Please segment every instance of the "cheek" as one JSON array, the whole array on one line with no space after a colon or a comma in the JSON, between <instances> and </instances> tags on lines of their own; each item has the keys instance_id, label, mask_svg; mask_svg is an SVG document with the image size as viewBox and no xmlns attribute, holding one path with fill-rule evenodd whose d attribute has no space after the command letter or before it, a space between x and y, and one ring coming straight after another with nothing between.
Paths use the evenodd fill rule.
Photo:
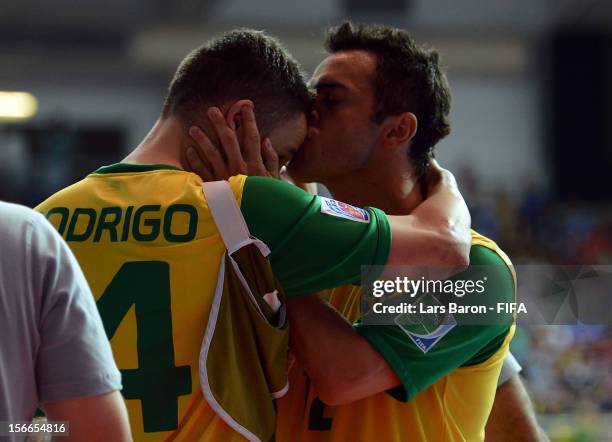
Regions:
<instances>
[{"instance_id":1,"label":"cheek","mask_svg":"<svg viewBox=\"0 0 612 442\"><path fill-rule=\"evenodd\" d=\"M338 151L343 151L370 142L371 132L370 128L367 122L363 122L359 119L349 115L344 118L339 118L331 119L321 126L321 135L322 140L326 145L324 147Z\"/></svg>"},{"instance_id":2,"label":"cheek","mask_svg":"<svg viewBox=\"0 0 612 442\"><path fill-rule=\"evenodd\" d=\"M327 118L322 118L321 123L321 127L327 134L336 135L341 134L345 136L349 136L355 133L360 133L369 128L370 123L362 112L357 111L352 107L346 107L327 114Z\"/></svg>"},{"instance_id":3,"label":"cheek","mask_svg":"<svg viewBox=\"0 0 612 442\"><path fill-rule=\"evenodd\" d=\"M280 147L275 147L274 151L275 150L279 159L282 158L288 157L289 155L289 149L286 148L282 146L278 146ZM272 145L274 146L274 143L272 142L273 143Z\"/></svg>"}]
</instances>

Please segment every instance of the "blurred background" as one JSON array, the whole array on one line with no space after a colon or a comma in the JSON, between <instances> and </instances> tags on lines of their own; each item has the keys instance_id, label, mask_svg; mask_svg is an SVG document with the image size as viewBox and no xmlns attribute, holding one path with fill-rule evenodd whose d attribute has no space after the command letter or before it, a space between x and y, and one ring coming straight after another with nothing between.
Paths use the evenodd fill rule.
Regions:
<instances>
[{"instance_id":1,"label":"blurred background","mask_svg":"<svg viewBox=\"0 0 612 442\"><path fill-rule=\"evenodd\" d=\"M323 57L322 29L343 19L391 24L411 30L419 42L439 49L453 91L452 134L438 146L438 160L455 172L472 211L474 228L498 241L516 263L612 264L612 188L608 179L612 166L612 3L604 0L375 0L311 0L307 2L228 0L135 0L77 1L4 0L0 8L0 199L32 206L100 166L118 161L142 139L159 115L166 88L176 66L186 53L218 33L240 26L264 29L280 38L309 73ZM612 441L612 333L609 326L522 326L512 344L544 427L553 441Z\"/></svg>"}]
</instances>

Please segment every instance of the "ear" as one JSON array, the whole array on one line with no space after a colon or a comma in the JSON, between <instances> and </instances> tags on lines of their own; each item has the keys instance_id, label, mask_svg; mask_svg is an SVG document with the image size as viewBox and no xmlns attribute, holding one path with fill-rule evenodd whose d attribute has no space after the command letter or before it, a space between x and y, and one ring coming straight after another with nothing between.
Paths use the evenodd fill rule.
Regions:
<instances>
[{"instance_id":1,"label":"ear","mask_svg":"<svg viewBox=\"0 0 612 442\"><path fill-rule=\"evenodd\" d=\"M416 116L410 112L405 112L396 116L388 117L383 124L383 132L382 132L384 144L390 147L404 145L414 137L417 131L418 123Z\"/></svg>"},{"instance_id":2,"label":"ear","mask_svg":"<svg viewBox=\"0 0 612 442\"><path fill-rule=\"evenodd\" d=\"M253 101L246 99L242 99L232 103L225 113L227 124L235 130L236 128L240 126L240 115L241 109L245 106L249 106L254 107Z\"/></svg>"}]
</instances>

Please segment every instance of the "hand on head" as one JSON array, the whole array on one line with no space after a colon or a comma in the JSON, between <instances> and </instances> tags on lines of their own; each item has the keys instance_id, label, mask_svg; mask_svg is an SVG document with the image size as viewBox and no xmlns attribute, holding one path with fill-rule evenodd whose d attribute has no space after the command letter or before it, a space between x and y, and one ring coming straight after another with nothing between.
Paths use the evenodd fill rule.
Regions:
<instances>
[{"instance_id":1,"label":"hand on head","mask_svg":"<svg viewBox=\"0 0 612 442\"><path fill-rule=\"evenodd\" d=\"M278 156L273 148L269 138L261 138L255 117L253 101L247 100L239 100L231 106L225 116L218 107L210 107L207 114L221 146L216 146L201 128L193 125L188 132L194 144L187 146L186 157L190 172L196 173L205 181L225 180L232 176L239 174L279 178L279 163Z\"/></svg>"}]
</instances>

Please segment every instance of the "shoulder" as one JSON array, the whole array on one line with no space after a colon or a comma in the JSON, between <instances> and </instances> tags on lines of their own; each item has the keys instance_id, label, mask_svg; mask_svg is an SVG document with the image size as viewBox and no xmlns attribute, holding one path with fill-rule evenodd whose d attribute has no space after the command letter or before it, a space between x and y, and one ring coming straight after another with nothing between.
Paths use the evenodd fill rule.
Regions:
<instances>
[{"instance_id":1,"label":"shoulder","mask_svg":"<svg viewBox=\"0 0 612 442\"><path fill-rule=\"evenodd\" d=\"M243 194L245 185L249 177L242 175L237 175L229 178L228 181L234 195L239 205L241 204Z\"/></svg>"},{"instance_id":2,"label":"shoulder","mask_svg":"<svg viewBox=\"0 0 612 442\"><path fill-rule=\"evenodd\" d=\"M28 241L30 235L32 230L50 228L44 217L34 210L24 206L12 203L0 202L0 236L2 244L7 245L7 244L24 245L24 241Z\"/></svg>"},{"instance_id":3,"label":"shoulder","mask_svg":"<svg viewBox=\"0 0 612 442\"><path fill-rule=\"evenodd\" d=\"M296 217L303 216L308 208L315 209L313 203L317 201L317 197L306 192L293 185L273 178L252 176L245 178L243 188L242 197L239 201L242 212L249 223L259 224L268 222L272 219L274 223L286 224L296 222Z\"/></svg>"},{"instance_id":4,"label":"shoulder","mask_svg":"<svg viewBox=\"0 0 612 442\"><path fill-rule=\"evenodd\" d=\"M488 278L488 284L496 288L496 292L500 295L505 293L509 297L513 297L517 287L516 273L513 265L507 254L492 240L472 230L472 244L470 252L470 270L469 274L486 274Z\"/></svg>"},{"instance_id":5,"label":"shoulder","mask_svg":"<svg viewBox=\"0 0 612 442\"><path fill-rule=\"evenodd\" d=\"M230 184L232 184L232 179L237 179L236 184L240 183L239 179L242 177L242 179L245 194L249 194L249 198L252 196L269 198L274 197L281 197L287 199L300 198L307 197L311 200L314 196L295 186L281 180L268 177L252 176L247 177L240 176L230 178Z\"/></svg>"},{"instance_id":6,"label":"shoulder","mask_svg":"<svg viewBox=\"0 0 612 442\"><path fill-rule=\"evenodd\" d=\"M23 278L27 278L28 286L39 283L49 269L57 267L57 263L62 261L65 257L65 252L61 238L50 223L39 213L29 208L13 204L0 203L0 242L4 253L0 254L0 263L4 269L10 272L14 281L19 281Z\"/></svg>"},{"instance_id":7,"label":"shoulder","mask_svg":"<svg viewBox=\"0 0 612 442\"><path fill-rule=\"evenodd\" d=\"M73 184L62 189L55 193L35 207L34 210L43 214L44 215L49 210L56 207L74 204L77 199L82 197L87 194L85 190L95 185L95 181L90 179L89 176Z\"/></svg>"},{"instance_id":8,"label":"shoulder","mask_svg":"<svg viewBox=\"0 0 612 442\"><path fill-rule=\"evenodd\" d=\"M504 264L509 267L512 267L512 262L506 253L491 239L473 230L472 231L472 245L470 253L470 263L477 264L483 265L488 264ZM473 258L475 258L477 262L473 262Z\"/></svg>"},{"instance_id":9,"label":"shoulder","mask_svg":"<svg viewBox=\"0 0 612 442\"><path fill-rule=\"evenodd\" d=\"M0 216L4 222L0 223L0 228L4 228L8 225L15 223L21 224L33 222L38 219L38 214L34 210L22 205L0 201Z\"/></svg>"}]
</instances>

